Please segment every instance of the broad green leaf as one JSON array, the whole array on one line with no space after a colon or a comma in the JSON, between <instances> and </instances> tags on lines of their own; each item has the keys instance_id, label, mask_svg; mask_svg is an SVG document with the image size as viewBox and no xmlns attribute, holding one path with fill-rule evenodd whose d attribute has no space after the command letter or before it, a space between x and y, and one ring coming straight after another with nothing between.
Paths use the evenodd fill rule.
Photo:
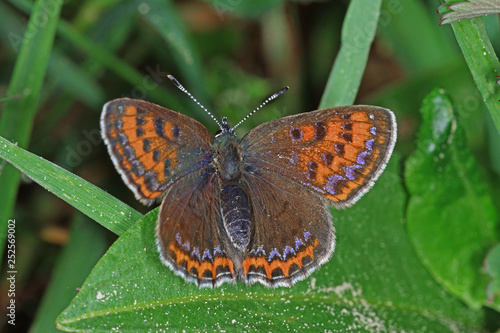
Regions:
<instances>
[{"instance_id":1,"label":"broad green leaf","mask_svg":"<svg viewBox=\"0 0 500 333\"><path fill-rule=\"evenodd\" d=\"M336 59L328 80L323 96L320 103L320 109L342 105L349 105L353 104L358 91L367 61L370 48L377 29L377 24L380 13L381 0L373 0L369 1L359 0L352 0L349 5L344 21L342 29L341 42L341 47Z\"/></svg>"},{"instance_id":2,"label":"broad green leaf","mask_svg":"<svg viewBox=\"0 0 500 333\"><path fill-rule=\"evenodd\" d=\"M85 278L99 259L104 253L106 249L106 242L103 231L98 225L81 214L76 214L73 220L70 232L70 238L59 258L57 262L52 275L50 284L46 289L35 319L30 328L30 333L37 333L58 332L54 324L56 319L59 314L67 305L76 294L78 289L83 283Z\"/></svg>"},{"instance_id":3,"label":"broad green leaf","mask_svg":"<svg viewBox=\"0 0 500 333\"><path fill-rule=\"evenodd\" d=\"M33 180L49 191L54 194L113 232L119 235L123 234L131 225L141 217L141 214L119 200L81 178L44 159L26 151L18 147L0 136L0 158L10 163Z\"/></svg>"},{"instance_id":4,"label":"broad green leaf","mask_svg":"<svg viewBox=\"0 0 500 333\"><path fill-rule=\"evenodd\" d=\"M36 0L33 11L23 36L12 33L8 35L15 50L19 52L7 92L8 96L18 95L19 97L8 102L0 113L0 135L17 142L22 148L28 145L42 87L48 62L52 47L60 11L63 0ZM0 254L3 253L6 231L6 224L12 213L20 179L20 174L10 166L6 166L0 177Z\"/></svg>"},{"instance_id":5,"label":"broad green leaf","mask_svg":"<svg viewBox=\"0 0 500 333\"><path fill-rule=\"evenodd\" d=\"M435 89L424 101L422 107L423 122L420 129L417 150L407 161L405 170L406 183L410 196L407 212L408 231L418 255L434 277L445 287L472 307L478 308L485 303L486 286L489 279L481 270L483 258L496 240L495 230L498 222L498 215L491 197L491 190L475 158L466 146L464 132L458 121L451 102L441 89Z\"/></svg>"},{"instance_id":6,"label":"broad green leaf","mask_svg":"<svg viewBox=\"0 0 500 333\"><path fill-rule=\"evenodd\" d=\"M500 75L500 64L488 37L483 27L479 18L465 20L451 23L451 26L473 77L476 85L495 123L497 129L500 133L500 103L498 102L500 98L500 91L497 84L497 75Z\"/></svg>"},{"instance_id":7,"label":"broad green leaf","mask_svg":"<svg viewBox=\"0 0 500 333\"><path fill-rule=\"evenodd\" d=\"M469 311L463 304L446 293L431 277L418 261L406 236L403 220L405 197L398 173L398 159L394 159L373 189L352 209L333 212L336 222L338 243L336 252L330 262L322 267L310 277L291 288L268 289L262 286L227 285L214 289L198 289L192 284L188 284L161 264L156 248L154 232L158 209L151 211L119 238L93 270L77 296L57 320L57 327L67 331L113 330L126 331L248 331L354 331L358 332L389 331L420 331L424 326L427 332L478 332L482 313Z\"/></svg>"},{"instance_id":8,"label":"broad green leaf","mask_svg":"<svg viewBox=\"0 0 500 333\"><path fill-rule=\"evenodd\" d=\"M444 14L441 18L441 25L446 24L465 19L481 16L500 13L500 2L497 0L469 0L471 1L458 2L454 2L448 1L449 4L441 5L438 10L440 14Z\"/></svg>"}]
</instances>

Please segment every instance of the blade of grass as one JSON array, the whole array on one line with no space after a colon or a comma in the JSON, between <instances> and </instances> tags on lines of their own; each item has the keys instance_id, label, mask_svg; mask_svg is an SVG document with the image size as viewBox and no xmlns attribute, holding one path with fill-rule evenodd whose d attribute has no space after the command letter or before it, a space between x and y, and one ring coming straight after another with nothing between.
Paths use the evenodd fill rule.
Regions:
<instances>
[{"instance_id":1,"label":"blade of grass","mask_svg":"<svg viewBox=\"0 0 500 333\"><path fill-rule=\"evenodd\" d=\"M403 66L405 71L409 76L420 75L425 72L434 73L435 69L440 69L451 60L451 58L458 54L458 49L451 38L451 34L439 29L435 21L436 15L430 12L424 1L384 1L382 8L382 15L380 19L380 28L379 35L383 40L383 45L387 45L393 55L397 58L397 62ZM424 96L418 96L418 102L414 105L420 105L420 102Z\"/></svg>"},{"instance_id":2,"label":"blade of grass","mask_svg":"<svg viewBox=\"0 0 500 333\"><path fill-rule=\"evenodd\" d=\"M58 34L72 44L91 55L94 60L103 64L110 70L134 86L146 88L150 84L148 80L152 76L149 74L144 74L137 71L126 63L102 47L93 42L74 28L68 23L62 20L58 23L57 30ZM161 71L154 67L151 70L156 71L154 79L156 79L158 84L153 89L147 90L148 95L159 103L167 106L172 109L182 109L182 104L178 102L178 95L174 94L170 91L163 88L159 83L167 82L167 73ZM27 0L11 0L18 8L26 12L30 12L32 6Z\"/></svg>"},{"instance_id":3,"label":"blade of grass","mask_svg":"<svg viewBox=\"0 0 500 333\"><path fill-rule=\"evenodd\" d=\"M20 98L9 101L2 111L0 122L0 135L17 142L19 146L26 147L29 142L35 114L38 107L38 102L49 58L51 52L62 1L38 0L33 7L33 13L30 17L22 42L19 54L15 64L7 95L11 96L20 94ZM20 180L20 174L12 166L7 165L0 176L0 225L0 258L3 258L3 254L7 227L7 222L12 213Z\"/></svg>"},{"instance_id":4,"label":"blade of grass","mask_svg":"<svg viewBox=\"0 0 500 333\"><path fill-rule=\"evenodd\" d=\"M77 214L73 220L69 241L62 252L57 262L53 272L50 284L45 292L34 322L30 328L30 333L36 333L59 332L54 325L56 319L59 314L67 305L77 293L77 288L81 287L86 277L94 266L105 252L107 248L106 241L103 233L99 226L86 218L83 214Z\"/></svg>"},{"instance_id":5,"label":"blade of grass","mask_svg":"<svg viewBox=\"0 0 500 333\"><path fill-rule=\"evenodd\" d=\"M380 13L381 0L364 1L362 0L352 0L348 8L342 29L341 38L342 45L331 72L322 98L320 104L320 109L322 108L353 104L358 91L367 61L370 48L377 29L377 24Z\"/></svg>"},{"instance_id":6,"label":"blade of grass","mask_svg":"<svg viewBox=\"0 0 500 333\"><path fill-rule=\"evenodd\" d=\"M139 212L102 190L92 184L52 163L25 150L16 146L4 138L0 137L0 159L4 159L46 189L71 205L83 213L118 235L122 234L142 216Z\"/></svg>"},{"instance_id":7,"label":"blade of grass","mask_svg":"<svg viewBox=\"0 0 500 333\"><path fill-rule=\"evenodd\" d=\"M183 26L176 9L173 5L171 1L161 0L150 0L142 2L148 6L148 10L144 12L145 19L155 28L170 47L174 59L178 68L182 73L188 87L192 94L205 106L209 107L205 92L198 53L194 50L187 36L184 26Z\"/></svg>"},{"instance_id":8,"label":"blade of grass","mask_svg":"<svg viewBox=\"0 0 500 333\"><path fill-rule=\"evenodd\" d=\"M500 98L500 94L497 83L497 77L500 73L500 64L482 24L480 18L474 18L451 23L452 28L478 89L479 90L488 109L491 114L497 129L500 133L500 103L498 102Z\"/></svg>"}]
</instances>

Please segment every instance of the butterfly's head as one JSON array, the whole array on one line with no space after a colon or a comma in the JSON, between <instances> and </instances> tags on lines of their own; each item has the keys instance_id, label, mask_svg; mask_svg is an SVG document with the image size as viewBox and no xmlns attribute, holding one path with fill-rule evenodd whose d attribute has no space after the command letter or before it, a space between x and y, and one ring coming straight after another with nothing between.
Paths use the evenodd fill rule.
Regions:
<instances>
[{"instance_id":1,"label":"butterfly's head","mask_svg":"<svg viewBox=\"0 0 500 333\"><path fill-rule=\"evenodd\" d=\"M218 137L227 135L232 136L236 136L235 132L234 132L233 128L230 127L228 122L227 117L223 117L221 120L220 124L220 128L216 133L215 137L218 138Z\"/></svg>"}]
</instances>

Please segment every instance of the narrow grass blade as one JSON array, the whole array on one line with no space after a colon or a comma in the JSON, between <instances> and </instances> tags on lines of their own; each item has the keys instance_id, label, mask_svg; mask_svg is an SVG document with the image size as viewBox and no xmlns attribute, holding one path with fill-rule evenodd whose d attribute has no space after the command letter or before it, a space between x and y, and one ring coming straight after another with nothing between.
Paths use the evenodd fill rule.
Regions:
<instances>
[{"instance_id":1,"label":"narrow grass blade","mask_svg":"<svg viewBox=\"0 0 500 333\"><path fill-rule=\"evenodd\" d=\"M9 85L7 96L21 95L21 97L9 101L2 110L0 121L0 135L17 142L19 146L24 147L28 145L35 115L38 107L38 102L52 47L60 11L63 1L39 0L34 3L33 12L27 26L24 36L20 36L19 53ZM6 166L0 177L0 256L3 252L6 233L6 223L11 216L15 201L20 178L20 174L12 167Z\"/></svg>"},{"instance_id":2,"label":"narrow grass blade","mask_svg":"<svg viewBox=\"0 0 500 333\"><path fill-rule=\"evenodd\" d=\"M182 109L182 104L178 102L177 96L170 91L163 88L160 84L167 81L167 73L157 67L149 68L149 71L154 72L155 78L158 84L152 89L145 88L151 78L152 74L144 74L139 72L125 62L91 40L85 36L68 23L64 21L60 21L57 27L58 34L72 44L91 55L93 60L102 64L117 75L136 87L146 89L149 96L160 104L167 106L172 109ZM11 0L17 7L26 12L30 12L31 8L31 4L25 0ZM144 70L148 71L148 67Z\"/></svg>"},{"instance_id":3,"label":"narrow grass blade","mask_svg":"<svg viewBox=\"0 0 500 333\"><path fill-rule=\"evenodd\" d=\"M353 104L358 91L367 61L370 48L377 29L377 24L380 13L380 8L383 1L379 0L364 1L362 0L353 0L350 4L343 24L341 40L342 45L329 77L326 88L320 103L320 109L322 108Z\"/></svg>"},{"instance_id":4,"label":"narrow grass blade","mask_svg":"<svg viewBox=\"0 0 500 333\"><path fill-rule=\"evenodd\" d=\"M208 102L205 95L205 90L200 63L199 56L195 49L193 48L187 35L176 8L171 1L161 0L147 0L142 3L147 4L148 9L144 14L145 19L156 29L165 41L172 51L172 55L177 65L177 69L181 72L185 81L184 85L189 87L190 92L203 104L208 107Z\"/></svg>"},{"instance_id":5,"label":"narrow grass blade","mask_svg":"<svg viewBox=\"0 0 500 333\"><path fill-rule=\"evenodd\" d=\"M138 212L109 194L81 178L44 159L22 149L13 144L0 136L0 159L3 159L10 163L33 180L49 191L65 201L83 213L118 235L122 234L139 219L142 215Z\"/></svg>"},{"instance_id":6,"label":"narrow grass blade","mask_svg":"<svg viewBox=\"0 0 500 333\"><path fill-rule=\"evenodd\" d=\"M500 64L482 24L480 18L475 18L451 23L452 28L478 89L482 96L485 104L491 114L497 129L500 133L500 91L497 82L497 75L500 75Z\"/></svg>"}]
</instances>

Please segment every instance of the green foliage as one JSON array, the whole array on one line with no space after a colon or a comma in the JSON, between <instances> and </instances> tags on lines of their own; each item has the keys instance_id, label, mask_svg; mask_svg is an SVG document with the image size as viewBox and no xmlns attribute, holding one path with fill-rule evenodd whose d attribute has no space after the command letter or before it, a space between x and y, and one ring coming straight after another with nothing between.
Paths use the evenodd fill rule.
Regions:
<instances>
[{"instance_id":1,"label":"green foliage","mask_svg":"<svg viewBox=\"0 0 500 333\"><path fill-rule=\"evenodd\" d=\"M475 331L481 318L473 311L467 310L461 302L444 292L417 260L409 242L402 222L405 202L405 195L398 176L398 159L394 158L376 186L362 201L349 211L334 212L338 241L338 249L333 259L308 279L291 288L271 289L261 286L227 285L214 289L198 289L192 284L187 284L160 263L153 236L158 210L151 211L117 241L95 267L75 299L57 320L58 327L68 331L108 330L139 331L143 329L144 322L158 330L221 330L228 331L255 330L273 331L319 329L343 331L356 327L358 331L418 331L422 326L433 332Z\"/></svg>"},{"instance_id":2,"label":"green foliage","mask_svg":"<svg viewBox=\"0 0 500 333\"><path fill-rule=\"evenodd\" d=\"M142 0L63 2L39 0L12 0L0 3L1 86L0 137L0 226L0 245L4 244L7 220L16 218L18 318L32 318L14 327L20 331L46 332L57 327L70 331L126 331L187 330L204 331L281 330L382 331L481 332L500 329L500 276L499 223L500 121L498 85L498 19L494 17L467 19L440 27L435 3L407 0L309 2L217 0L186 2ZM231 124L241 119L270 94L287 84L291 90L238 127L240 136L257 124L286 115L342 104L373 104L393 109L399 125L397 152L372 190L352 208L332 212L337 233L337 247L332 259L310 277L291 288L267 289L261 286L225 285L215 290L199 289L185 282L160 263L153 238L157 209L149 210L137 203L113 167L98 132L101 107L108 100L125 96L151 101L195 118L215 132L216 127L202 110L171 85L165 74L171 73L218 117L227 116ZM19 188L20 173L44 187L24 182ZM53 236L52 230L64 230L65 242ZM74 215L67 203L91 219ZM49 280L43 299L39 286ZM120 237L110 246L116 236L103 233L107 228ZM483 6L490 1L469 1ZM0 331L13 330L8 323Z\"/></svg>"},{"instance_id":3,"label":"green foliage","mask_svg":"<svg viewBox=\"0 0 500 333\"><path fill-rule=\"evenodd\" d=\"M464 132L453 109L452 103L442 90L437 89L424 99L422 110L423 120L419 134L417 150L407 161L405 171L405 180L410 196L407 211L408 231L417 252L424 264L440 283L475 309L484 304L500 309L500 299L496 299L494 304L486 300L486 289L489 279L481 269L482 261L497 239L496 232L499 217L492 199L492 188L471 152L466 146Z\"/></svg>"}]
</instances>

